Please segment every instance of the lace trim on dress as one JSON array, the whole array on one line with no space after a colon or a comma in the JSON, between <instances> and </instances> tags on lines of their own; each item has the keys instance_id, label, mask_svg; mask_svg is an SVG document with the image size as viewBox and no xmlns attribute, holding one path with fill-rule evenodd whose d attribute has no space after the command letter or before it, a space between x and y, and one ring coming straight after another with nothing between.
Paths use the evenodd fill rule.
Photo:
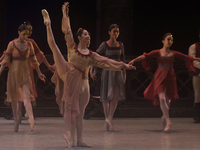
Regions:
<instances>
[{"instance_id":1,"label":"lace trim on dress","mask_svg":"<svg viewBox=\"0 0 200 150\"><path fill-rule=\"evenodd\" d=\"M85 58L83 57L87 58L91 56L92 55L92 51L90 50L89 49L89 54L86 55L79 52L78 50L78 46L76 45L74 48L76 53L82 57Z\"/></svg>"}]
</instances>

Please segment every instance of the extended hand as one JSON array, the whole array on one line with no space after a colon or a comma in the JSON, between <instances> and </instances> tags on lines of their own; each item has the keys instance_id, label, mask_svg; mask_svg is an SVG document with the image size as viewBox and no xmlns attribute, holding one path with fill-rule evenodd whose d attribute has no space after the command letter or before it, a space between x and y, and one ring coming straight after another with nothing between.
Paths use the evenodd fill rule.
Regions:
<instances>
[{"instance_id":1,"label":"extended hand","mask_svg":"<svg viewBox=\"0 0 200 150\"><path fill-rule=\"evenodd\" d=\"M41 73L39 76L40 79L45 82L46 76L45 75Z\"/></svg>"},{"instance_id":2,"label":"extended hand","mask_svg":"<svg viewBox=\"0 0 200 150\"><path fill-rule=\"evenodd\" d=\"M134 61L135 60L133 60L129 62L129 65L133 65Z\"/></svg>"},{"instance_id":3,"label":"extended hand","mask_svg":"<svg viewBox=\"0 0 200 150\"><path fill-rule=\"evenodd\" d=\"M90 73L90 75L93 81L94 81L98 78L97 77L94 73Z\"/></svg>"},{"instance_id":4,"label":"extended hand","mask_svg":"<svg viewBox=\"0 0 200 150\"><path fill-rule=\"evenodd\" d=\"M134 70L132 69L136 70L136 67L129 64L125 64L124 62L124 69L130 70Z\"/></svg>"},{"instance_id":5,"label":"extended hand","mask_svg":"<svg viewBox=\"0 0 200 150\"><path fill-rule=\"evenodd\" d=\"M48 68L53 74L55 71L55 67L51 65L50 64Z\"/></svg>"}]
</instances>

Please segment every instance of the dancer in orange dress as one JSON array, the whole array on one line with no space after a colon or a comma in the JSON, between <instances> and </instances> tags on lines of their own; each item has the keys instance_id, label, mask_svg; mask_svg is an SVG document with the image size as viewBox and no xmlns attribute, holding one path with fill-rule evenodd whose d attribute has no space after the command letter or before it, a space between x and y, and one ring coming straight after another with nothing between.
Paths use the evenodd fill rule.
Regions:
<instances>
[{"instance_id":1,"label":"dancer in orange dress","mask_svg":"<svg viewBox=\"0 0 200 150\"><path fill-rule=\"evenodd\" d=\"M43 17L47 32L47 40L51 50L52 50L55 63L57 76L54 76L54 81L56 84L56 90L57 102L60 107L60 111L63 116L65 124L65 133L64 137L67 143L67 147L70 148L76 145L75 142L74 131L76 127L77 131L77 146L82 147L91 147L83 141L83 116L90 97L89 89L88 76L89 69L92 65L100 67L114 70L129 69L136 69L132 66L122 62L118 62L101 56L96 53L91 51L87 48L90 42L90 36L87 30L79 28L77 34L79 41L78 45L75 44L73 36L70 25L68 13L69 9L69 4L68 2L63 5L62 9L63 13L62 24L62 30L65 35L65 38L68 50L68 63L64 58L55 42L51 27L51 22L47 10L42 10Z\"/></svg>"},{"instance_id":2,"label":"dancer in orange dress","mask_svg":"<svg viewBox=\"0 0 200 150\"><path fill-rule=\"evenodd\" d=\"M30 78L29 63L30 60L32 64L35 68L37 72L40 79L44 81L45 81L45 77L41 72L39 68L39 64L36 59L32 44L32 43L27 41L27 39L29 32L28 28L25 24L21 24L18 29L18 31L19 37L13 41L9 42L4 59L2 60L0 70L0 74L1 74L5 67L9 65L10 65L8 74L7 85L7 102L11 102L13 113L15 123L14 127L14 131L18 133L19 124L21 120L20 115L21 109L20 111L19 96L19 91L20 87L22 89L24 104L27 113L29 117L28 123L29 121L32 132L34 129L34 118L31 104L31 100L34 99L32 85Z\"/></svg>"},{"instance_id":3,"label":"dancer in orange dress","mask_svg":"<svg viewBox=\"0 0 200 150\"><path fill-rule=\"evenodd\" d=\"M176 51L170 50L170 48L173 42L173 38L171 34L172 33L166 33L163 37L162 44L163 42L163 48L158 50L151 51L150 53L145 53L129 62L129 64L133 64L134 62L141 61L143 66L146 70L150 69L149 63L149 59L154 57L157 58L158 66L158 67L150 84L144 92L144 95L145 99L148 99L152 101L154 106L160 105L163 115L161 119L162 121L164 131L168 131L170 128L172 123L171 122L169 116L170 101L175 101L178 97L177 93L176 76L173 67L173 63L175 58L181 59L185 61L187 63L185 64L189 71L194 71L193 60L197 60L200 61L200 58L198 58L187 55L181 53Z\"/></svg>"},{"instance_id":4,"label":"dancer in orange dress","mask_svg":"<svg viewBox=\"0 0 200 150\"><path fill-rule=\"evenodd\" d=\"M29 37L33 34L32 33L33 28L32 25L29 23L31 22L25 21L27 22L23 22L25 23L23 24L27 26L29 31L27 41L31 42L33 46L35 55L39 64L44 63L51 72L54 72L55 70L55 68L51 65L49 63L44 55L44 54L40 49L34 40ZM32 102L34 102L36 97L38 97L35 85L34 76L34 65L31 64L31 61L29 61L30 71L31 81L34 95L34 99L32 99ZM19 89L19 101L20 99L19 106L21 110L22 108L22 104L20 102L22 101L23 103L23 96L22 91L23 90ZM0 59L0 63L2 61L5 56L6 53L6 49ZM27 113L25 113L24 117L28 118L28 117ZM20 116L22 116L21 113Z\"/></svg>"}]
</instances>

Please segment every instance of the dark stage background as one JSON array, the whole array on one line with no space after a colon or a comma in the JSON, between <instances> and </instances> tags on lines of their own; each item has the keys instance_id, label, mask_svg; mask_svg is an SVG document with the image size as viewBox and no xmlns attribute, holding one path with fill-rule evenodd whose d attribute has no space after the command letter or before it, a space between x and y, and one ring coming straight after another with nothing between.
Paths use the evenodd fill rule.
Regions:
<instances>
[{"instance_id":1,"label":"dark stage background","mask_svg":"<svg viewBox=\"0 0 200 150\"><path fill-rule=\"evenodd\" d=\"M167 32L171 32L174 38L174 42L172 49L188 54L188 47L195 42L199 42L198 34L198 30L200 27L200 10L199 12L200 1L196 1L192 0L188 1L140 0L69 0L70 4L70 17L72 30L74 34L81 27L87 29L91 34L91 42L90 49L94 51L97 49L101 42L109 39L108 28L112 23L117 23L120 27L120 35L118 40L124 43L125 49L125 53L127 57L127 61L145 52L149 52L152 50L161 48L162 46L161 40L163 35ZM0 54L6 49L8 43L15 38L18 37L17 30L18 26L25 21L30 21L33 27L33 32L32 37L53 65L52 54L47 43L46 36L46 31L41 13L41 9L47 9L49 13L56 42L63 55L67 55L67 50L64 39L64 35L61 31L61 21L62 15L61 8L64 1L62 0L56 0L52 1L46 0L0 0ZM116 113L119 116L157 116L161 114L157 112L157 107L153 107L149 102L142 99L142 92L147 85L145 85L141 91L134 95L134 94L131 90L135 90L142 84L142 80L137 86L135 79L140 76L146 78L146 74L150 79L156 67L156 63L152 62L153 69L150 73L144 71L141 67L140 63L136 64L138 69L136 72L128 71L128 76L126 85L127 97L127 101L120 104ZM179 116L183 113L182 115L191 116L191 109L193 101L191 79L182 62L176 62L175 68L177 75L183 74L183 79L178 84L180 99L174 107L180 110ZM51 110L55 107L55 111L51 111L53 115L58 113L54 98L52 95L53 89L51 93L45 93L46 97L39 93L39 97L35 109L47 109ZM182 90L182 86L188 86L188 94L184 95L186 91ZM38 116L48 116L44 110L43 113L38 114ZM88 107L88 111L94 106L92 101ZM49 74L45 67L41 66L43 70L47 74ZM0 107L4 110L4 105L2 101L0 103ZM46 85L37 84L39 89ZM147 113L146 113L147 107L152 110ZM4 86L5 82L2 83L2 78L1 80L1 86ZM102 105L95 102L95 105ZM1 93L5 91L5 89L0 91ZM92 115L99 115L97 110L97 113ZM189 79L187 83L183 82ZM0 99L4 99L2 95ZM185 110L181 110L183 106ZM150 112L154 112L156 108L155 114ZM142 109L144 113L140 113ZM142 72L144 76L140 75Z\"/></svg>"}]
</instances>

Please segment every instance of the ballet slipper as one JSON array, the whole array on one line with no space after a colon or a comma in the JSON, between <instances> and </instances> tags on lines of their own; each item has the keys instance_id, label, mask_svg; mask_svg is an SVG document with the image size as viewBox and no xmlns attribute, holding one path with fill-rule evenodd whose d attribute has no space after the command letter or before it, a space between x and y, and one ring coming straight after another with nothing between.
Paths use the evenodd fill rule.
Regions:
<instances>
[{"instance_id":1,"label":"ballet slipper","mask_svg":"<svg viewBox=\"0 0 200 150\"><path fill-rule=\"evenodd\" d=\"M31 131L35 130L34 129L35 120L34 119L32 116L29 116L28 123L29 121Z\"/></svg>"},{"instance_id":2,"label":"ballet slipper","mask_svg":"<svg viewBox=\"0 0 200 150\"><path fill-rule=\"evenodd\" d=\"M165 126L164 132L170 131L169 130L172 124L169 118L167 119L166 120L167 124L166 122L166 128Z\"/></svg>"},{"instance_id":3,"label":"ballet slipper","mask_svg":"<svg viewBox=\"0 0 200 150\"><path fill-rule=\"evenodd\" d=\"M164 130L166 126L166 120L164 116L161 117L162 129Z\"/></svg>"},{"instance_id":4,"label":"ballet slipper","mask_svg":"<svg viewBox=\"0 0 200 150\"><path fill-rule=\"evenodd\" d=\"M47 26L51 24L50 18L48 13L46 9L43 9L42 12L43 17L44 21L44 24Z\"/></svg>"},{"instance_id":5,"label":"ballet slipper","mask_svg":"<svg viewBox=\"0 0 200 150\"><path fill-rule=\"evenodd\" d=\"M112 123L109 119L104 120L106 121L106 122L109 126L109 131L114 131L114 127Z\"/></svg>"},{"instance_id":6,"label":"ballet slipper","mask_svg":"<svg viewBox=\"0 0 200 150\"><path fill-rule=\"evenodd\" d=\"M72 140L71 139L71 135L70 131L66 131L66 134L62 137L66 140L67 144L67 147L70 148L73 146Z\"/></svg>"},{"instance_id":7,"label":"ballet slipper","mask_svg":"<svg viewBox=\"0 0 200 150\"><path fill-rule=\"evenodd\" d=\"M93 147L89 145L82 141L78 141L80 142L77 142L77 147L84 147L91 148Z\"/></svg>"}]
</instances>

